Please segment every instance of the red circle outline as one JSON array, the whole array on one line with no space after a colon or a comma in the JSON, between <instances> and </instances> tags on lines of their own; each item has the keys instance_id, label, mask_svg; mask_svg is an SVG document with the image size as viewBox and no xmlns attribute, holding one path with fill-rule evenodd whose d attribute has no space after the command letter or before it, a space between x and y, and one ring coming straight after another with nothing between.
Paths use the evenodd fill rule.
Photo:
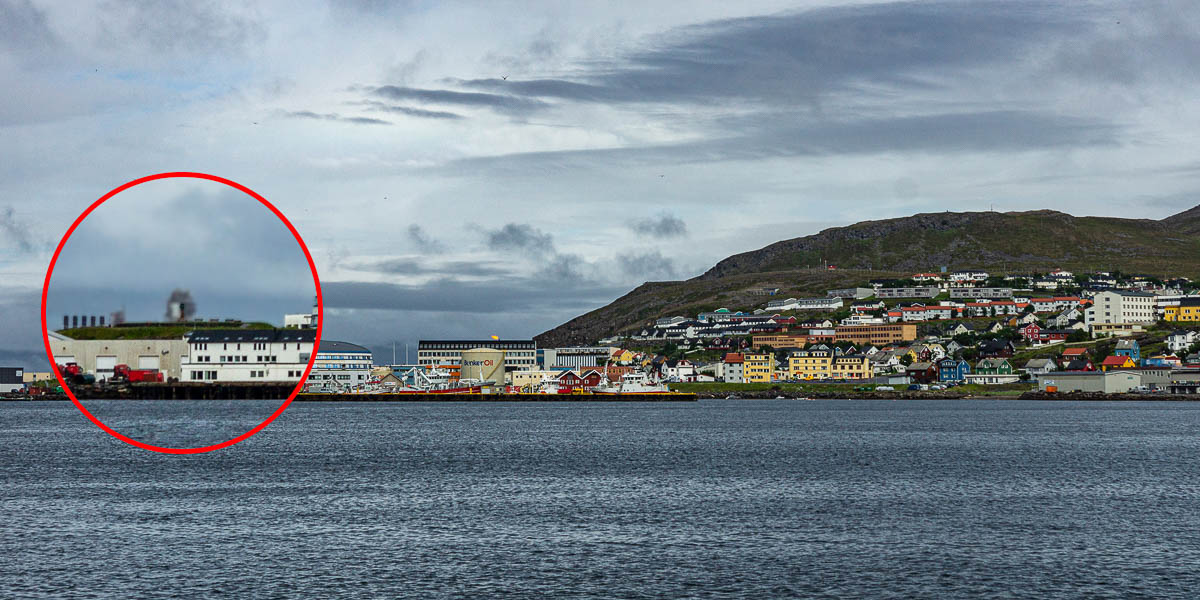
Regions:
<instances>
[{"instance_id":1,"label":"red circle outline","mask_svg":"<svg viewBox=\"0 0 1200 600\"><path fill-rule=\"evenodd\" d=\"M169 454L196 454L209 452L234 445L258 433L285 411L302 389L314 365L321 338L323 323L323 301L320 282L315 264L308 248L297 230L281 211L263 197L249 188L231 180L210 174L195 172L165 172L139 178L117 187L95 201L72 223L55 250L47 271L42 291L41 320L44 345L51 365L56 364L50 344L46 316L46 308L49 285L57 261L64 246L76 229L92 211L118 193L141 184L160 179L177 178L191 178L207 180L226 185L247 194L268 208L286 226L300 246L311 270L317 299L318 323L312 352L306 368L295 388L277 410L256 426L244 434L220 443L194 448L177 448L156 446L132 439L110 428L86 409L71 390L56 368L52 369L64 392L87 418L105 432L124 442L143 449Z\"/></svg>"}]
</instances>

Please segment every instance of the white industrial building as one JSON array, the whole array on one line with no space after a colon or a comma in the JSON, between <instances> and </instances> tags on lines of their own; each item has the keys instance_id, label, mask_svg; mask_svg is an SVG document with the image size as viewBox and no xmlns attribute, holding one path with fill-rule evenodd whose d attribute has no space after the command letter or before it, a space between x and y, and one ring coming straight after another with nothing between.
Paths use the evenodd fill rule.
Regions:
<instances>
[{"instance_id":1,"label":"white industrial building","mask_svg":"<svg viewBox=\"0 0 1200 600\"><path fill-rule=\"evenodd\" d=\"M365 385L370 380L373 363L373 355L370 350L362 346L341 341L321 340L315 361L307 383L310 388L340 389L353 388Z\"/></svg>"},{"instance_id":2,"label":"white industrial building","mask_svg":"<svg viewBox=\"0 0 1200 600\"><path fill-rule=\"evenodd\" d=\"M1053 389L1059 392L1086 392L1125 393L1142 385L1142 374L1134 371L1120 370L1110 371L1078 372L1056 372L1043 375L1037 380L1042 391Z\"/></svg>"},{"instance_id":3,"label":"white industrial building","mask_svg":"<svg viewBox=\"0 0 1200 600\"><path fill-rule=\"evenodd\" d=\"M187 335L188 354L181 362L182 380L194 382L297 382L303 374L311 355L316 332L312 330L265 329L261 330L198 330Z\"/></svg>"},{"instance_id":4,"label":"white industrial building","mask_svg":"<svg viewBox=\"0 0 1200 600\"><path fill-rule=\"evenodd\" d=\"M76 340L52 331L49 335L51 351L57 364L77 363L84 372L94 374L98 382L112 377L116 365L123 364L135 369L151 369L161 371L166 378L182 379L181 365L188 352L187 342L181 339L139 340L106 339L102 340Z\"/></svg>"},{"instance_id":5,"label":"white industrial building","mask_svg":"<svg viewBox=\"0 0 1200 600\"><path fill-rule=\"evenodd\" d=\"M570 347L539 349L537 351L539 369L547 370L557 370L595 368L603 368L616 348L607 346L588 346L586 347Z\"/></svg>"},{"instance_id":6,"label":"white industrial building","mask_svg":"<svg viewBox=\"0 0 1200 600\"><path fill-rule=\"evenodd\" d=\"M313 305L310 313L284 314L284 327L294 329L317 329L319 322L318 306L315 296Z\"/></svg>"},{"instance_id":7,"label":"white industrial building","mask_svg":"<svg viewBox=\"0 0 1200 600\"><path fill-rule=\"evenodd\" d=\"M506 371L537 369L536 343L532 340L420 340L418 344L418 364L427 366L462 367L462 351L483 348L505 351L504 366Z\"/></svg>"}]
</instances>

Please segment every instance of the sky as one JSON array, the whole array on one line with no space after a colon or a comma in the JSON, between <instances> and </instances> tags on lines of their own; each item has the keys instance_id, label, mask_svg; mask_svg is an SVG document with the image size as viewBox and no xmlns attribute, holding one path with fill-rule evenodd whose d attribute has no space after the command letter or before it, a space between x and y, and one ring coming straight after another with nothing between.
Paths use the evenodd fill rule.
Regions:
<instances>
[{"instance_id":1,"label":"sky","mask_svg":"<svg viewBox=\"0 0 1200 600\"><path fill-rule=\"evenodd\" d=\"M95 199L124 182L152 173L181 170L214 173L255 189L288 215L314 253L326 305L325 337L364 344L389 363L391 348L430 338L530 337L620 296L643 282L693 277L728 255L852 222L934 211L1058 209L1072 214L1161 218L1200 204L1200 13L1188 2L621 2L208 2L56 2L0 0L0 357L0 361L33 364L40 352L39 293L51 252L73 219ZM222 316L245 309L229 298L196 295L202 313ZM147 296L161 304L166 292L155 288Z\"/></svg>"}]
</instances>

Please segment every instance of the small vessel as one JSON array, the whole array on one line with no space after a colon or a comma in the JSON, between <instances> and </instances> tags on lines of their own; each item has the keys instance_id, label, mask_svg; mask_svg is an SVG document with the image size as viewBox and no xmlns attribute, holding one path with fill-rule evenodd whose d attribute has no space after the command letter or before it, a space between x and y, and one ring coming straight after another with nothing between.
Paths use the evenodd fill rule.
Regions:
<instances>
[{"instance_id":1,"label":"small vessel","mask_svg":"<svg viewBox=\"0 0 1200 600\"><path fill-rule=\"evenodd\" d=\"M601 394L664 394L669 393L668 387L663 383L651 380L645 373L636 372L623 375L619 382L610 382L594 388L592 393Z\"/></svg>"}]
</instances>

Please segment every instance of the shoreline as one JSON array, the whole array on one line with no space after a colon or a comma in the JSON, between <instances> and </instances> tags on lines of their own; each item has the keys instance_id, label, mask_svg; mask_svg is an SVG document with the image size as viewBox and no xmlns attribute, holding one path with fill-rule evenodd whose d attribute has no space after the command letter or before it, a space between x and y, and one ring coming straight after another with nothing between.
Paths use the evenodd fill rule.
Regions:
<instances>
[{"instance_id":1,"label":"shoreline","mask_svg":"<svg viewBox=\"0 0 1200 600\"><path fill-rule=\"evenodd\" d=\"M702 400L762 400L775 399L798 400L959 400L968 401L991 400L1030 400L1048 402L1075 401L1119 401L1130 402L1153 401L1200 402L1200 394L1130 393L1107 394L1096 392L1051 393L1036 391L1007 395L979 395L921 391L869 392L814 392L803 394L765 390L758 391L651 394L377 394L299 394L293 402L369 402L373 403L436 402L637 402L696 402ZM108 396L89 397L82 400L171 401L202 400L279 400L258 395L252 398L227 396L195 398L169 398ZM0 402L71 401L65 394L46 394L35 396L20 394L2 394Z\"/></svg>"}]
</instances>

